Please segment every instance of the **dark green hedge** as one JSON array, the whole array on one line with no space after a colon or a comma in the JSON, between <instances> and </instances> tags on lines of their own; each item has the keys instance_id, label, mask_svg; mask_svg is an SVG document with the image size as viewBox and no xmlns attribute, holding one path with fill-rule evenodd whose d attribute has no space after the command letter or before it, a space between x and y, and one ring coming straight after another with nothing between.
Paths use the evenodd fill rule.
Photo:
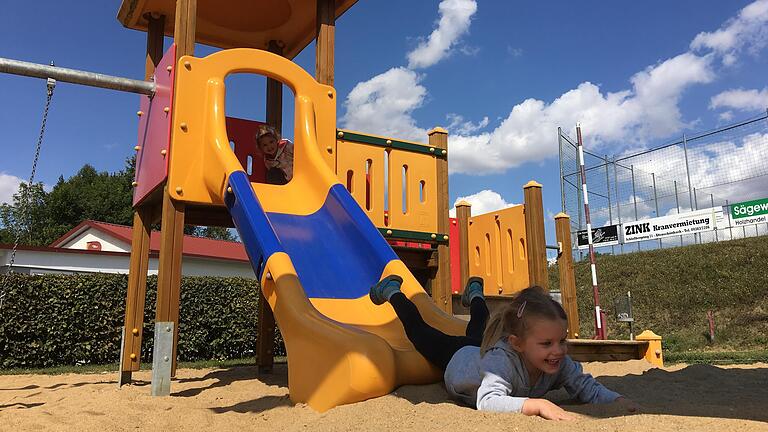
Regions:
<instances>
[{"instance_id":1,"label":"dark green hedge","mask_svg":"<svg viewBox=\"0 0 768 432\"><path fill-rule=\"evenodd\" d=\"M121 329L123 325L127 276L107 274L79 275L51 275L33 276L12 274L5 289L6 295L0 315L0 368L23 368L116 363L119 359ZM253 356L256 348L258 288L255 280L240 278L186 277L182 279L180 313L179 360L184 361L232 359ZM157 277L149 277L147 287L142 361L151 361ZM284 355L283 343L276 332L276 355Z\"/></svg>"}]
</instances>

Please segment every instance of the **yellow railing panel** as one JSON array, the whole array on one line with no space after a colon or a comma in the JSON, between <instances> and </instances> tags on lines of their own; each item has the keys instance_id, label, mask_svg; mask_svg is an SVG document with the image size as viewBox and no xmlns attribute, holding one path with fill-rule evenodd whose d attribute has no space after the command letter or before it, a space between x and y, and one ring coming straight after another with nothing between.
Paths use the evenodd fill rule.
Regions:
<instances>
[{"instance_id":1,"label":"yellow railing panel","mask_svg":"<svg viewBox=\"0 0 768 432\"><path fill-rule=\"evenodd\" d=\"M392 148L389 152L389 194L389 227L395 229L437 233L437 199L436 160L432 155L416 153Z\"/></svg>"},{"instance_id":2,"label":"yellow railing panel","mask_svg":"<svg viewBox=\"0 0 768 432\"><path fill-rule=\"evenodd\" d=\"M384 227L384 205L385 165L384 148L377 146L341 140L337 140L337 176L339 180L350 192L353 197L363 210L377 227Z\"/></svg>"},{"instance_id":3,"label":"yellow railing panel","mask_svg":"<svg viewBox=\"0 0 768 432\"><path fill-rule=\"evenodd\" d=\"M529 286L529 279L527 263L525 221L524 216L524 206L518 205L506 209L471 217L468 230L469 244L469 272L471 276L480 276L485 279L485 295L509 295L517 292Z\"/></svg>"}]
</instances>

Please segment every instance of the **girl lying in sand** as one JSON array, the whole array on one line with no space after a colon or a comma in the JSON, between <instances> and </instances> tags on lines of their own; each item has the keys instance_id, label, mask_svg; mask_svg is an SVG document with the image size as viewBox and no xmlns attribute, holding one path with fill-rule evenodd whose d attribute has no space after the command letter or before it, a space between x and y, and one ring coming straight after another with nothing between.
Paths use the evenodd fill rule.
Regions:
<instances>
[{"instance_id":1,"label":"girl lying in sand","mask_svg":"<svg viewBox=\"0 0 768 432\"><path fill-rule=\"evenodd\" d=\"M541 287L530 287L517 294L509 305L493 317L486 327L489 314L483 293L483 282L481 278L470 278L462 296L462 304L470 309L470 317L465 336L449 336L425 323L416 307L400 290L402 279L395 275L387 277L371 288L370 297L375 304L390 303L404 326L407 336L417 350L429 361L443 370L446 389L452 397L479 410L503 412L518 412L531 416L537 415L546 419L569 420L573 417L560 407L542 397L548 391L564 387L570 395L585 403L601 403L620 402L630 413L637 410L636 404L601 385L591 375L583 373L581 365L567 356L567 317L561 305L555 301Z\"/></svg>"}]
</instances>

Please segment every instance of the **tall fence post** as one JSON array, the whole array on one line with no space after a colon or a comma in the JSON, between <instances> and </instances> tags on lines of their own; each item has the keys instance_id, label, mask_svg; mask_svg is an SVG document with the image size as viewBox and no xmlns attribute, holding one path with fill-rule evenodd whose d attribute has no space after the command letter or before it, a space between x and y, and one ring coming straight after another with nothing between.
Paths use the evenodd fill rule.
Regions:
<instances>
[{"instance_id":1,"label":"tall fence post","mask_svg":"<svg viewBox=\"0 0 768 432\"><path fill-rule=\"evenodd\" d=\"M559 150L560 172L561 199L562 212L566 212L565 201L564 171L563 170L563 150L562 129L558 126L558 138Z\"/></svg>"},{"instance_id":2,"label":"tall fence post","mask_svg":"<svg viewBox=\"0 0 768 432\"><path fill-rule=\"evenodd\" d=\"M606 186L608 206L609 220L609 224L613 226L612 209L611 194L610 187L610 183L608 165L608 157L606 154L604 157L606 176ZM615 250L613 244L611 247L612 254L615 254Z\"/></svg>"},{"instance_id":3,"label":"tall fence post","mask_svg":"<svg viewBox=\"0 0 768 432\"><path fill-rule=\"evenodd\" d=\"M715 241L718 242L719 240L718 229L717 224L715 219ZM712 192L710 195L711 201L711 208L714 208L714 200Z\"/></svg>"},{"instance_id":4,"label":"tall fence post","mask_svg":"<svg viewBox=\"0 0 768 432\"><path fill-rule=\"evenodd\" d=\"M621 196L618 185L617 165L616 161L616 157L614 156L613 164L614 170L614 183L616 191L617 212L618 216L618 223L620 227L622 223L621 204ZM624 245L623 241L620 245L620 249L622 254L624 253Z\"/></svg>"},{"instance_id":5,"label":"tall fence post","mask_svg":"<svg viewBox=\"0 0 768 432\"><path fill-rule=\"evenodd\" d=\"M677 185L677 181L675 179L674 183L675 197L676 206L677 210L677 214L680 214L680 209L678 193ZM681 247L683 244L683 234L680 234L680 239Z\"/></svg>"},{"instance_id":6,"label":"tall fence post","mask_svg":"<svg viewBox=\"0 0 768 432\"><path fill-rule=\"evenodd\" d=\"M695 187L693 189L693 197L694 201L692 211L695 210L693 209L698 210L697 191ZM695 238L698 238L697 242L698 244L702 244L703 243L701 233L694 233Z\"/></svg>"},{"instance_id":7,"label":"tall fence post","mask_svg":"<svg viewBox=\"0 0 768 432\"><path fill-rule=\"evenodd\" d=\"M730 207L729 200L725 199L726 204L726 208L725 211L727 212L728 222L730 240L733 240L732 221L731 222L730 211Z\"/></svg>"},{"instance_id":8,"label":"tall fence post","mask_svg":"<svg viewBox=\"0 0 768 432\"><path fill-rule=\"evenodd\" d=\"M635 184L634 167L633 165L630 165L631 174L632 188L634 205L635 221L637 221L639 217L638 216L637 197ZM638 241L637 243L638 251L640 251L640 242Z\"/></svg>"},{"instance_id":9,"label":"tall fence post","mask_svg":"<svg viewBox=\"0 0 768 432\"><path fill-rule=\"evenodd\" d=\"M655 209L656 217L659 217L659 208L657 192L655 176L655 173L651 172L652 177L652 181L655 205ZM662 239L660 238L658 239L659 243L659 247L663 249Z\"/></svg>"},{"instance_id":10,"label":"tall fence post","mask_svg":"<svg viewBox=\"0 0 768 432\"><path fill-rule=\"evenodd\" d=\"M560 248L557 260L562 303L567 315L568 321L568 338L579 338L579 319L576 290L575 276L574 272L570 226L570 217L564 213L560 213L555 216L556 238Z\"/></svg>"},{"instance_id":11,"label":"tall fence post","mask_svg":"<svg viewBox=\"0 0 768 432\"><path fill-rule=\"evenodd\" d=\"M591 221L589 207L588 190L587 188L584 159L583 144L580 125L577 125L577 139L580 170L582 174L582 191L584 202L584 209L586 221L586 225L592 281L595 312L595 321L596 339L605 340L605 331L602 319L602 314L600 305L599 292L596 267L596 261L593 242Z\"/></svg>"}]
</instances>

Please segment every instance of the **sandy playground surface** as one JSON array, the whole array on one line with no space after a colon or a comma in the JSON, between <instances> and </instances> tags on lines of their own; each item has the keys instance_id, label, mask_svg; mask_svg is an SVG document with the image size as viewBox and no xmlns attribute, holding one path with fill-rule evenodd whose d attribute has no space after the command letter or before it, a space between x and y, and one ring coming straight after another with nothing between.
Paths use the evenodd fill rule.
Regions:
<instances>
[{"instance_id":1,"label":"sandy playground surface","mask_svg":"<svg viewBox=\"0 0 768 432\"><path fill-rule=\"evenodd\" d=\"M564 424L516 414L483 413L451 403L441 385L405 386L384 397L336 408L321 414L304 405L294 405L288 397L286 365L276 365L273 374L258 376L255 366L227 369L181 370L172 385L172 397L150 398L149 372L134 373L135 384L117 389L117 373L88 374L0 376L0 431L62 430L71 431L112 431L135 430L168 431L304 431L308 430L331 431L501 431L768 431L768 364L721 367L705 365L678 365L663 369L650 369L645 362L639 360L618 363L587 363L584 368L609 387L637 401L644 408L640 414L626 415L612 405L580 405L568 401L566 393L552 392L548 397L580 416L577 420Z\"/></svg>"}]
</instances>

